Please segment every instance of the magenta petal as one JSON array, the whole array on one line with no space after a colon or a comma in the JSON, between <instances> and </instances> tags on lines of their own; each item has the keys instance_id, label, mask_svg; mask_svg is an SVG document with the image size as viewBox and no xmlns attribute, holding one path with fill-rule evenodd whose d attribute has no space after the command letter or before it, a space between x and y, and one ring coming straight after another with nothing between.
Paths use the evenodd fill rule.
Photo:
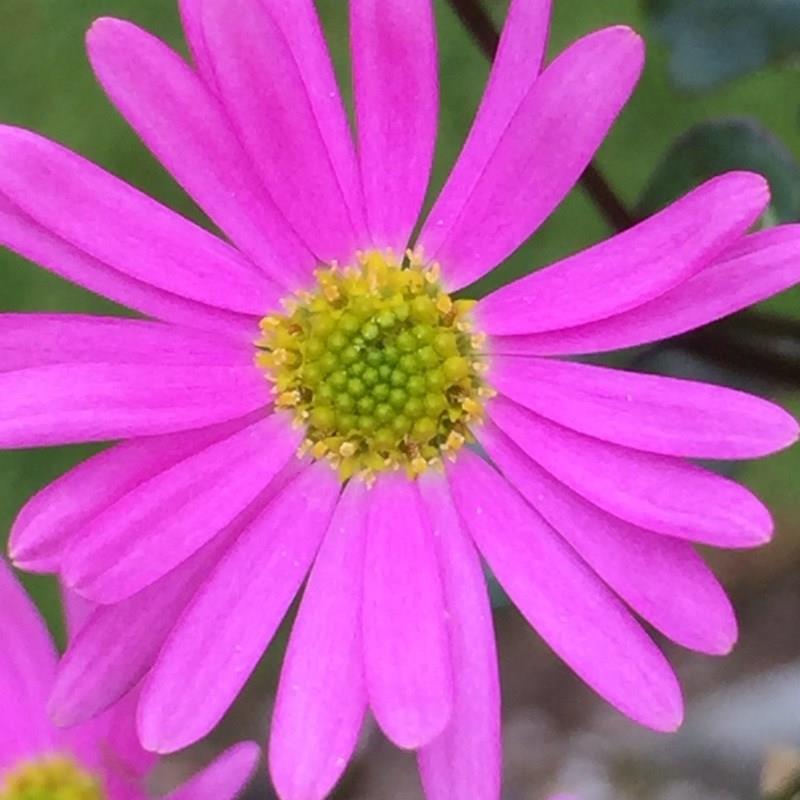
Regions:
<instances>
[{"instance_id":1,"label":"magenta petal","mask_svg":"<svg viewBox=\"0 0 800 800\"><path fill-rule=\"evenodd\" d=\"M273 415L249 426L189 457L140 484L92 519L69 549L61 570L65 582L85 597L100 603L114 603L131 596L170 571L222 530L247 506L252 502L293 455L302 437L283 416Z\"/></svg>"},{"instance_id":2,"label":"magenta petal","mask_svg":"<svg viewBox=\"0 0 800 800\"><path fill-rule=\"evenodd\" d=\"M479 431L480 441L505 476L554 529L558 531L610 587L642 617L675 642L689 648L712 654L724 654L730 651L737 637L737 624L730 602L715 577L689 543L643 530L606 513L571 491L531 460L491 423L487 422Z\"/></svg>"},{"instance_id":3,"label":"magenta petal","mask_svg":"<svg viewBox=\"0 0 800 800\"><path fill-rule=\"evenodd\" d=\"M439 218L431 216L419 240L427 259L441 262L444 282L452 291L474 282L514 251L554 210L581 175L630 94L643 66L642 40L629 28L615 27L586 36L560 55L532 86L500 138L455 222L440 242L435 237Z\"/></svg>"},{"instance_id":4,"label":"magenta petal","mask_svg":"<svg viewBox=\"0 0 800 800\"><path fill-rule=\"evenodd\" d=\"M203 0L178 0L181 21L186 41L194 67L200 76L211 89L216 87L216 78L213 71L213 64L208 49L202 25L202 6Z\"/></svg>"},{"instance_id":5,"label":"magenta petal","mask_svg":"<svg viewBox=\"0 0 800 800\"><path fill-rule=\"evenodd\" d=\"M112 267L72 246L22 212L0 192L0 242L24 257L43 266L63 278L144 314L195 329L210 330L230 336L243 343L252 341L257 318L212 307L157 288L122 273Z\"/></svg>"},{"instance_id":6,"label":"magenta petal","mask_svg":"<svg viewBox=\"0 0 800 800\"><path fill-rule=\"evenodd\" d=\"M232 367L129 364L78 363L50 365L0 373L0 447L11 448L110 440L167 433L210 425L245 415L268 404L271 398L263 374L253 366Z\"/></svg>"},{"instance_id":7,"label":"magenta petal","mask_svg":"<svg viewBox=\"0 0 800 800\"><path fill-rule=\"evenodd\" d=\"M0 617L0 706L0 773L19 759L29 757L49 748L54 740L53 730L45 712L46 701L54 675L57 655L45 625L32 602L5 562L0 559L0 601L3 611Z\"/></svg>"},{"instance_id":8,"label":"magenta petal","mask_svg":"<svg viewBox=\"0 0 800 800\"><path fill-rule=\"evenodd\" d=\"M260 316L276 306L282 292L236 251L214 236L88 161L54 142L22 129L0 126L0 191L15 205L32 219L68 243L133 278L194 301L238 312Z\"/></svg>"},{"instance_id":9,"label":"magenta petal","mask_svg":"<svg viewBox=\"0 0 800 800\"><path fill-rule=\"evenodd\" d=\"M495 337L488 348L493 352L511 354L561 355L599 352L639 345L677 335L717 320L770 297L796 284L800 279L800 225L784 225L748 236L727 250L710 266L672 290L642 306L604 320L561 330L523 336Z\"/></svg>"},{"instance_id":10,"label":"magenta petal","mask_svg":"<svg viewBox=\"0 0 800 800\"><path fill-rule=\"evenodd\" d=\"M674 731L682 720L682 703L679 685L665 658L628 611L562 539L541 518L503 478L477 456L465 451L449 470L453 498L480 549L498 580L528 621L557 654L595 691L633 720L660 731Z\"/></svg>"},{"instance_id":11,"label":"magenta petal","mask_svg":"<svg viewBox=\"0 0 800 800\"><path fill-rule=\"evenodd\" d=\"M361 578L363 571L366 513L366 489L361 481L350 481L342 494L310 575L286 652L274 709L269 746L270 771L277 791L282 800L320 800L327 797L342 774L354 751L366 707L366 692L364 683L361 626Z\"/></svg>"},{"instance_id":12,"label":"magenta petal","mask_svg":"<svg viewBox=\"0 0 800 800\"><path fill-rule=\"evenodd\" d=\"M260 751L256 743L244 742L232 747L219 756L214 762L165 797L164 800L233 800L238 797L254 773L260 757Z\"/></svg>"},{"instance_id":13,"label":"magenta petal","mask_svg":"<svg viewBox=\"0 0 800 800\"><path fill-rule=\"evenodd\" d=\"M173 752L199 739L214 727L236 697L265 650L304 579L330 519L339 490L338 478L326 463L312 465L286 487L242 533L196 595L170 635L145 684L138 717L139 734L145 747L156 752Z\"/></svg>"},{"instance_id":14,"label":"magenta petal","mask_svg":"<svg viewBox=\"0 0 800 800\"><path fill-rule=\"evenodd\" d=\"M434 534L416 485L401 473L384 473L378 477L369 497L368 530L364 570L363 628L365 669L370 706L379 724L389 739L401 748L415 749L429 743L444 729L451 716L453 686L444 601Z\"/></svg>"},{"instance_id":15,"label":"magenta petal","mask_svg":"<svg viewBox=\"0 0 800 800\"><path fill-rule=\"evenodd\" d=\"M88 459L46 487L29 500L19 513L11 529L9 548L12 559L21 567L30 571L58 571L64 554L73 538L82 531L91 519L141 483L213 443L243 428L248 420L239 420L204 429L125 442Z\"/></svg>"},{"instance_id":16,"label":"magenta petal","mask_svg":"<svg viewBox=\"0 0 800 800\"><path fill-rule=\"evenodd\" d=\"M88 52L97 77L112 101L147 146L205 212L250 259L280 284L292 287L309 279L316 260L299 240L253 174L253 169L217 98L182 58L156 38L128 22L106 18L95 22L87 37Z\"/></svg>"},{"instance_id":17,"label":"magenta petal","mask_svg":"<svg viewBox=\"0 0 800 800\"><path fill-rule=\"evenodd\" d=\"M431 0L350 0L350 10L354 89L361 171L372 243L380 249L390 248L400 255L404 252L420 211L429 180L435 143L438 107L438 87L435 32Z\"/></svg>"},{"instance_id":18,"label":"magenta petal","mask_svg":"<svg viewBox=\"0 0 800 800\"><path fill-rule=\"evenodd\" d=\"M500 793L501 759L500 688L491 609L485 579L477 553L465 531L452 501L446 480L439 475L429 474L420 479L419 485L438 545L449 627L449 639L453 663L454 695L452 716L443 733L419 751L420 770L427 800L498 800Z\"/></svg>"},{"instance_id":19,"label":"magenta petal","mask_svg":"<svg viewBox=\"0 0 800 800\"><path fill-rule=\"evenodd\" d=\"M306 83L307 75L298 64L290 42L263 0L205 0L203 7L204 30L213 60L221 97L244 145L271 195L293 228L321 261L350 261L357 245L355 228L348 210L348 199L339 181L321 125L326 120L312 101Z\"/></svg>"},{"instance_id":20,"label":"magenta petal","mask_svg":"<svg viewBox=\"0 0 800 800\"><path fill-rule=\"evenodd\" d=\"M0 313L0 372L45 365L71 363L142 364L196 366L251 366L253 362L253 348L226 337L163 323L110 317L64 314Z\"/></svg>"},{"instance_id":21,"label":"magenta petal","mask_svg":"<svg viewBox=\"0 0 800 800\"><path fill-rule=\"evenodd\" d=\"M711 180L660 212L630 229L586 250L499 289L480 301L475 313L479 329L494 335L527 334L570 327L605 318L639 306L669 290L706 266L728 246L737 241L757 219L769 200L769 187L761 176L750 173L734 172Z\"/></svg>"},{"instance_id":22,"label":"magenta petal","mask_svg":"<svg viewBox=\"0 0 800 800\"><path fill-rule=\"evenodd\" d=\"M491 400L488 407L490 417L517 445L542 467L583 497L609 513L647 530L724 547L744 547L761 545L770 538L773 526L769 512L747 489L723 477L677 458L650 454L615 445L577 433L547 420L502 397Z\"/></svg>"},{"instance_id":23,"label":"magenta petal","mask_svg":"<svg viewBox=\"0 0 800 800\"><path fill-rule=\"evenodd\" d=\"M745 393L707 384L576 363L531 357L493 356L488 381L495 389L521 405L566 427L603 440L654 453L692 457L726 459L759 457L791 445L798 438L798 425L794 418L777 405Z\"/></svg>"},{"instance_id":24,"label":"magenta petal","mask_svg":"<svg viewBox=\"0 0 800 800\"><path fill-rule=\"evenodd\" d=\"M432 209L421 234L421 240L433 251L437 250L458 219L460 213L518 109L540 72L548 35L551 0L512 0L486 87L470 132L454 167Z\"/></svg>"}]
</instances>

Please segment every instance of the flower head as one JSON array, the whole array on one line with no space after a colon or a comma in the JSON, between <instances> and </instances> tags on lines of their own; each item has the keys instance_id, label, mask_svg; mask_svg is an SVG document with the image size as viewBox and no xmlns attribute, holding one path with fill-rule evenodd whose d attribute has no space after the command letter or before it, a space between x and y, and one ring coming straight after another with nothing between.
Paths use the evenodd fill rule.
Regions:
<instances>
[{"instance_id":1,"label":"flower head","mask_svg":"<svg viewBox=\"0 0 800 800\"><path fill-rule=\"evenodd\" d=\"M135 697L123 699L95 720L67 730L56 728L48 719L46 704L54 679L57 656L49 635L35 608L5 563L0 560L0 629L3 643L0 655L2 721L0 725L0 799L5 800L143 800L152 796L146 789L146 779L158 759L141 749L135 735ZM168 795L169 800L232 800L249 778L259 755L253 744L240 744L225 753L204 771ZM72 602L71 624L78 625L84 613L83 604Z\"/></svg>"},{"instance_id":2,"label":"flower head","mask_svg":"<svg viewBox=\"0 0 800 800\"><path fill-rule=\"evenodd\" d=\"M317 800L330 792L353 752L367 708L393 743L417 750L428 797L494 800L499 792L499 693L491 616L479 552L538 633L587 683L631 718L661 731L680 723L683 702L672 670L633 612L679 643L702 652L726 653L737 628L725 593L692 548L692 541L743 548L769 539L770 515L746 489L685 459L758 457L794 442L796 422L771 403L729 389L582 364L560 358L642 344L701 326L792 285L800 275L800 226L746 234L768 203L767 184L757 175L736 172L714 179L636 227L469 304L453 296L496 266L534 232L575 184L634 87L644 59L641 40L627 27L608 28L579 40L542 70L550 4L514 0L481 106L458 162L414 240L434 150L438 98L433 17L429 0L350 0L357 140L354 144L312 0L183 0L181 8L194 66L130 23L104 18L89 31L89 55L102 86L141 138L228 238L220 240L59 146L23 130L0 128L0 239L63 276L141 312L154 320L10 315L1 318L0 445L19 447L83 441L125 440L62 477L26 504L12 531L11 554L26 569L59 572L71 588L99 605L64 657L50 705L61 724L88 720L141 682L137 727L146 748L167 753L198 739L218 722L251 673L305 579L306 585L283 667L270 740L271 772L282 800Z\"/></svg>"}]
</instances>

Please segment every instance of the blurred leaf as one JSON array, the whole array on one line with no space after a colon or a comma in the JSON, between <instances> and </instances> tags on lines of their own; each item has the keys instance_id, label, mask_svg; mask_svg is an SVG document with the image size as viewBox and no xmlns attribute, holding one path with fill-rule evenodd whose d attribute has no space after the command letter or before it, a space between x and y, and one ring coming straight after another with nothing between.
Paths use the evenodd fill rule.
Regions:
<instances>
[{"instance_id":1,"label":"blurred leaf","mask_svg":"<svg viewBox=\"0 0 800 800\"><path fill-rule=\"evenodd\" d=\"M637 211L642 216L650 214L671 202L704 180L730 170L750 170L764 175L770 183L772 199L763 221L768 225L800 220L800 165L788 149L766 129L755 120L734 118L700 123L676 140L654 172L642 196Z\"/></svg>"},{"instance_id":2,"label":"blurred leaf","mask_svg":"<svg viewBox=\"0 0 800 800\"><path fill-rule=\"evenodd\" d=\"M757 70L771 61L785 59L800 52L800 0L644 0L644 5L654 31L670 49L670 72L673 79L682 89L705 90L729 79Z\"/></svg>"}]
</instances>

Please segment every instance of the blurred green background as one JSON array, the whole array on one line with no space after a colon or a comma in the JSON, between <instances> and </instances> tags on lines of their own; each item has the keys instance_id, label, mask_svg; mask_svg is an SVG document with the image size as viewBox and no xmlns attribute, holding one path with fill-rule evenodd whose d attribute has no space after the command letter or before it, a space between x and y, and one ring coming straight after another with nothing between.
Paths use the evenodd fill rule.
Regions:
<instances>
[{"instance_id":1,"label":"blurred green background","mask_svg":"<svg viewBox=\"0 0 800 800\"><path fill-rule=\"evenodd\" d=\"M176 209L199 220L203 218L123 123L94 81L84 53L82 36L93 19L102 15L132 19L182 50L177 11L171 0L0 0L0 121L37 130L77 150ZM751 117L773 133L785 149L776 172L778 179L794 180L790 159L800 157L800 82L790 46L781 40L780 61L745 72L704 92L692 92L675 84L681 69L670 68L670 54L659 34L669 39L671 27L648 19L645 6L657 14L679 3L626 0L556 0L550 52L556 52L586 32L611 24L626 23L644 34L648 42L647 67L639 87L600 152L596 161L626 204L635 208L656 168L675 140L696 124L722 117ZM800 502L800 447L792 452L740 468L735 475L757 489L774 511L778 524L776 543L762 553L716 559L731 587L744 604L777 586L797 564ZM437 0L441 72L441 123L431 194L441 185L467 131L488 71L488 65L445 2ZM528 272L612 233L582 190L578 187L541 231L493 276L488 286ZM102 313L124 313L112 305L63 282L7 252L0 252L0 310L61 310ZM21 504L35 491L91 452L88 447L0 453L0 530L4 536ZM344 0L323 0L318 3L327 26L336 64L345 87L348 81L346 10ZM60 632L55 591L50 578L34 578L28 582L51 624ZM703 25L728 29L730 9L738 4L705 1L689 5L711 9ZM795 290L769 306L800 321L800 295ZM756 387L800 411L798 397L785 387L762 384ZM669 362L669 370L704 375L705 365L684 364L680 357ZM709 377L741 385L751 385L747 375L732 375L708 368ZM762 652L761 670L795 652L778 648L774 658ZM501 644L505 625L514 629L513 611L503 609L498 616ZM486 0L496 21L504 19L505 2ZM522 789L514 798L539 797ZM800 628L784 632L800 641ZM576 684L568 683L565 691L580 692Z\"/></svg>"}]
</instances>

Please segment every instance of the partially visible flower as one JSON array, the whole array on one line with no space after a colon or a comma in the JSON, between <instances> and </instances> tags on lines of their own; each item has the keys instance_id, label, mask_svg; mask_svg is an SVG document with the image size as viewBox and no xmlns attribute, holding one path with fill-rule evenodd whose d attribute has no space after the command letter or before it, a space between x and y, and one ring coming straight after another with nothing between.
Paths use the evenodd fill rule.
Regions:
<instances>
[{"instance_id":1,"label":"partially visible flower","mask_svg":"<svg viewBox=\"0 0 800 800\"><path fill-rule=\"evenodd\" d=\"M159 759L141 748L136 733L134 717L137 697L135 693L122 700L92 721L66 730L55 727L47 715L46 706L55 676L57 654L42 619L5 562L0 560L0 800L145 800L154 796L147 790L147 778ZM247 782L255 767L259 754L256 744L242 743L230 749L203 771L166 796L165 800L233 800ZM85 609L72 614L73 625L76 615L84 615Z\"/></svg>"},{"instance_id":2,"label":"partially visible flower","mask_svg":"<svg viewBox=\"0 0 800 800\"><path fill-rule=\"evenodd\" d=\"M740 548L766 542L773 527L767 510L743 487L689 463L686 458L750 458L790 445L798 435L795 420L773 404L726 389L555 359L647 343L705 324L791 286L800 274L800 226L786 226L747 236L769 199L761 177L737 172L714 179L634 228L472 303L452 296L497 266L543 222L575 184L633 89L644 61L641 39L619 26L583 37L542 70L550 4L533 0L513 1L496 61L470 136L440 196L414 239L435 145L438 100L434 24L430 0L350 0L357 140L355 147L312 0L183 0L182 9L195 68L131 23L100 19L89 33L89 56L105 90L147 145L234 245L223 242L64 148L26 131L0 128L0 240L62 275L160 321L17 314L0 317L0 444L11 447L126 439L83 464L33 498L16 520L10 546L18 565L51 572L99 606L65 656L50 705L59 723L85 721L143 681L137 723L145 746L161 753L180 748L211 730L236 697L308 576L278 689L270 745L271 774L283 800L318 800L329 792L349 761L368 708L394 744L417 751L428 797L494 800L500 793L500 695L491 616L479 550L521 611L552 648L593 688L631 718L659 730L673 730L682 720L682 700L675 674L633 612L680 644L707 653L727 653L736 638L736 622L724 592L692 547L692 541ZM475 455L479 441L492 462Z\"/></svg>"}]
</instances>

